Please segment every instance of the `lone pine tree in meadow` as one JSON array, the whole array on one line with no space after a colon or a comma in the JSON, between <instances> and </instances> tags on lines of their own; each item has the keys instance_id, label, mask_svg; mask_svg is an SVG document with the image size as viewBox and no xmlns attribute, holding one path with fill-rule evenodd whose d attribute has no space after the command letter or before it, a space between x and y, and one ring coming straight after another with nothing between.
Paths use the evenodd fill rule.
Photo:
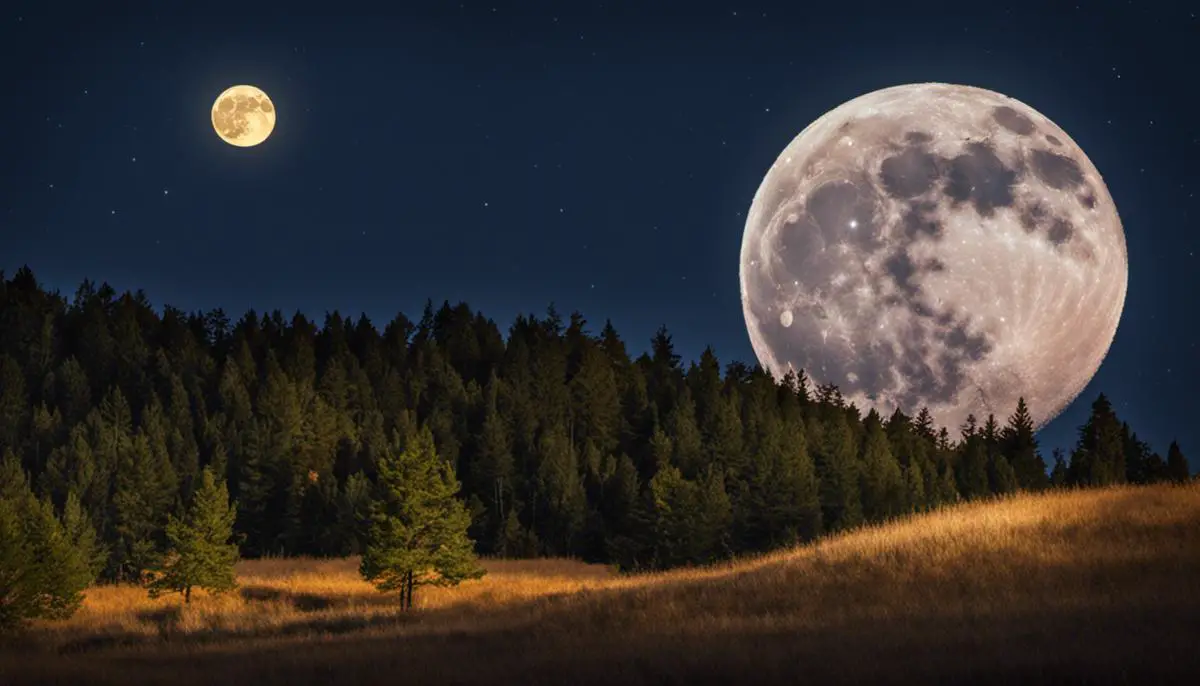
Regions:
<instances>
[{"instance_id":1,"label":"lone pine tree in meadow","mask_svg":"<svg viewBox=\"0 0 1200 686\"><path fill-rule=\"evenodd\" d=\"M467 507L455 497L460 487L451 464L441 459L435 449L433 435L428 427L423 427L402 446L398 437L379 458L376 500L372 503L367 543L360 565L361 575L383 592L399 591L403 610L411 609L415 590L419 585L454 586L464 580L483 577L485 571L477 564L473 543L466 533L471 521Z\"/></svg>"},{"instance_id":2,"label":"lone pine tree in meadow","mask_svg":"<svg viewBox=\"0 0 1200 686\"><path fill-rule=\"evenodd\" d=\"M190 602L191 591L195 586L216 594L236 588L234 566L238 558L237 545L228 542L232 536L236 510L231 504L225 482L215 477L211 468L205 468L200 475L198 487L182 520L170 516L166 531L169 547L160 575L150 584L150 597L157 597L165 593L183 593L185 603Z\"/></svg>"}]
</instances>

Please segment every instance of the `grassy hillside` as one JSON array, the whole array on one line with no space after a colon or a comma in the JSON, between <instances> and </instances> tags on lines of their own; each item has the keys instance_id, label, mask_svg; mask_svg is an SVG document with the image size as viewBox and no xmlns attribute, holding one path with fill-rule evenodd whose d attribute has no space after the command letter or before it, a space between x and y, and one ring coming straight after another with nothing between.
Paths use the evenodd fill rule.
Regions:
<instances>
[{"instance_id":1,"label":"grassy hillside","mask_svg":"<svg viewBox=\"0 0 1200 686\"><path fill-rule=\"evenodd\" d=\"M565 561L490 562L488 577L452 590L431 590L418 597L419 611L405 616L356 576L356 561L272 560L242 563L239 593L221 598L202 597L184 609L177 599L148 600L140 588L104 587L90 591L83 609L70 621L42 624L0 653L0 683L202 684L409 683L501 684L826 683L830 680L893 683L945 680L975 683L1200 683L1200 484L1058 493L971 504L841 536L795 550L707 569L617 578L601 567Z\"/></svg>"}]
</instances>

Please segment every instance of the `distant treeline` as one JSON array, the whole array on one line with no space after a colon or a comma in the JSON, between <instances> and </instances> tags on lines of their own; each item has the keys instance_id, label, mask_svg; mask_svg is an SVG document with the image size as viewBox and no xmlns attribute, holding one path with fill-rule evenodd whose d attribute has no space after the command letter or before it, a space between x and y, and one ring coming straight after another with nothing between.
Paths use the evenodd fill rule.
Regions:
<instances>
[{"instance_id":1,"label":"distant treeline","mask_svg":"<svg viewBox=\"0 0 1200 686\"><path fill-rule=\"evenodd\" d=\"M7 280L0 273L0 450L10 467L20 463L34 492L58 512L80 508L103 543L103 579L139 579L164 548L166 519L189 502L205 465L225 479L236 506L235 530L243 556L359 554L380 457L403 446L422 426L431 430L439 456L453 465L472 518L469 533L481 555L571 556L638 569L694 564L806 541L823 534L967 499L1023 489L1187 479L1187 465L1175 443L1164 460L1132 432L1100 395L1069 459L1057 453L1049 476L1023 402L1009 418L972 418L956 437L935 429L929 412L860 415L832 385L812 387L802 373L778 383L762 369L731 362L723 371L711 350L684 367L665 328L654 335L649 352L633 358L611 323L591 334L582 315L519 316L505 336L494 322L464 305L427 306L418 322L399 314L380 331L367 319L329 314L320 326L304 317L248 312L234 324L222 310L189 314L167 306L159 315L141 292L118 294L109 286L84 282L71 299L44 290L27 268Z\"/></svg>"}]
</instances>

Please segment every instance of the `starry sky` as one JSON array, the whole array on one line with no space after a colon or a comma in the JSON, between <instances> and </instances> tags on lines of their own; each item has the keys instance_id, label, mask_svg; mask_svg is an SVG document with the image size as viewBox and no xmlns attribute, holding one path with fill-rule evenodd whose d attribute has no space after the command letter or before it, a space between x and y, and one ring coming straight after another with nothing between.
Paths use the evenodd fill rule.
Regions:
<instances>
[{"instance_id":1,"label":"starry sky","mask_svg":"<svg viewBox=\"0 0 1200 686\"><path fill-rule=\"evenodd\" d=\"M801 3L396 2L393 10L276 9L257 3L222 12L86 3L7 2L0 28L5 107L0 110L0 270L28 264L43 283L70 295L85 276L188 310L222 307L236 318L247 309L301 311L321 321L326 311L364 312L380 326L400 310L416 318L426 299L468 302L506 328L517 313L580 310L597 329L610 317L635 353L643 351L657 326L666 324L686 361L711 344L722 360L754 361L739 299L738 262L746 211L767 167L803 126L844 101L881 87L937 80L985 87L1015 97L1051 118L1079 143L1103 175L1123 220L1131 265L1124 314L1107 359L1080 399L1040 433L1044 448L1070 445L1097 392L1109 393L1121 417L1163 454L1174 437L1199 468L1200 296L1200 98L1192 65L1200 64L1200 2L842 3L800 10ZM218 93L241 82L268 92L279 113L269 141L254 149L228 146L213 133L209 111Z\"/></svg>"}]
</instances>

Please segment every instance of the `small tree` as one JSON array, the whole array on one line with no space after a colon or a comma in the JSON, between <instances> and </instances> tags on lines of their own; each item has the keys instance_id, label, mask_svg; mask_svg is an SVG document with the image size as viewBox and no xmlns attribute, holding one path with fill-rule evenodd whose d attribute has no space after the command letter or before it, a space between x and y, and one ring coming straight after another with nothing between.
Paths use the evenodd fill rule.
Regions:
<instances>
[{"instance_id":1,"label":"small tree","mask_svg":"<svg viewBox=\"0 0 1200 686\"><path fill-rule=\"evenodd\" d=\"M91 563L75 546L71 536L57 517L50 500L34 498L19 464L10 452L0 463L0 631L20 628L27 620L35 618L64 619L72 615L83 600L82 591L95 579Z\"/></svg>"},{"instance_id":2,"label":"small tree","mask_svg":"<svg viewBox=\"0 0 1200 686\"><path fill-rule=\"evenodd\" d=\"M1166 471L1169 479L1178 483L1186 483L1189 479L1189 466L1177 442L1173 441L1169 446Z\"/></svg>"},{"instance_id":3,"label":"small tree","mask_svg":"<svg viewBox=\"0 0 1200 686\"><path fill-rule=\"evenodd\" d=\"M151 584L149 592L152 599L166 593L178 592L183 594L185 603L189 603L192 590L196 586L213 593L229 591L236 587L234 566L238 558L237 546L228 542L231 537L236 513L230 502L225 482L216 478L210 468L205 468L201 474L199 485L182 520L171 515L167 524L168 552L159 575Z\"/></svg>"},{"instance_id":4,"label":"small tree","mask_svg":"<svg viewBox=\"0 0 1200 686\"><path fill-rule=\"evenodd\" d=\"M93 526L76 493L72 490L68 495L63 511L62 520L63 531L67 544L73 548L88 571L89 583L97 577L103 569L108 559L108 552L100 542Z\"/></svg>"},{"instance_id":5,"label":"small tree","mask_svg":"<svg viewBox=\"0 0 1200 686\"><path fill-rule=\"evenodd\" d=\"M1053 457L1054 463L1049 480L1051 486L1057 488L1061 488L1066 486L1068 478L1068 470L1063 451L1059 448L1055 448L1053 452Z\"/></svg>"},{"instance_id":6,"label":"small tree","mask_svg":"<svg viewBox=\"0 0 1200 686\"><path fill-rule=\"evenodd\" d=\"M361 575L383 592L400 591L402 609L412 609L414 589L423 585L454 586L464 580L482 577L485 572L476 562L473 545L466 532L471 522L469 511L455 496L460 488L452 466L437 455L430 430L425 426L402 448L395 441L381 456L378 465L377 497L371 506L371 520L366 548L360 566Z\"/></svg>"}]
</instances>

